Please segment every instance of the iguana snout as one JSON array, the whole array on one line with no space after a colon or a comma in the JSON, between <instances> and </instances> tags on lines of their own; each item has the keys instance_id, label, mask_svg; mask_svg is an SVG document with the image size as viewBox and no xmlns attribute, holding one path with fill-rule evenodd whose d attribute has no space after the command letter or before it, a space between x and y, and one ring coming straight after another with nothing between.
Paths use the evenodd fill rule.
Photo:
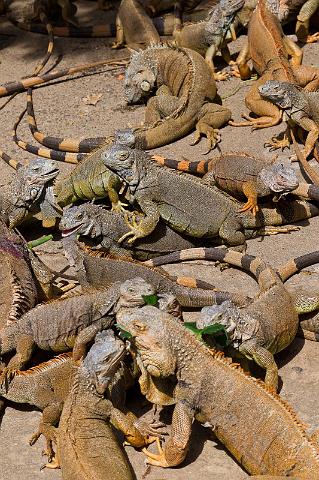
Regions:
<instances>
[{"instance_id":1,"label":"iguana snout","mask_svg":"<svg viewBox=\"0 0 319 480\"><path fill-rule=\"evenodd\" d=\"M142 52L137 52L131 57L131 61L126 71L124 84L125 92L125 97L128 104L133 104L142 102L144 99L149 97L153 90L156 82L156 65L151 65L149 66L144 64L144 60Z\"/></svg>"},{"instance_id":2,"label":"iguana snout","mask_svg":"<svg viewBox=\"0 0 319 480\"><path fill-rule=\"evenodd\" d=\"M120 288L121 302L121 306L125 306L124 305L132 307L137 306L142 306L146 303L145 301L148 297L156 295L156 291L154 287L142 278L138 277L123 282Z\"/></svg>"},{"instance_id":3,"label":"iguana snout","mask_svg":"<svg viewBox=\"0 0 319 480\"><path fill-rule=\"evenodd\" d=\"M277 193L284 192L292 191L299 186L299 182L295 172L293 168L285 165L282 163L278 163L266 168L262 169L260 173L260 177L264 184L269 187L272 191Z\"/></svg>"},{"instance_id":4,"label":"iguana snout","mask_svg":"<svg viewBox=\"0 0 319 480\"><path fill-rule=\"evenodd\" d=\"M59 225L59 229L62 233L62 237L66 237L76 233L81 235L88 236L93 238L97 237L101 235L101 227L94 217L94 215L90 215L88 205L84 204L83 205L66 207L63 211L63 217L62 217Z\"/></svg>"},{"instance_id":5,"label":"iguana snout","mask_svg":"<svg viewBox=\"0 0 319 480\"><path fill-rule=\"evenodd\" d=\"M274 80L268 80L267 82L258 88L259 92L262 97L267 99L284 109L291 107L291 100L289 94L288 96L288 92L287 85L290 89L292 85L286 82L281 82Z\"/></svg>"}]
</instances>

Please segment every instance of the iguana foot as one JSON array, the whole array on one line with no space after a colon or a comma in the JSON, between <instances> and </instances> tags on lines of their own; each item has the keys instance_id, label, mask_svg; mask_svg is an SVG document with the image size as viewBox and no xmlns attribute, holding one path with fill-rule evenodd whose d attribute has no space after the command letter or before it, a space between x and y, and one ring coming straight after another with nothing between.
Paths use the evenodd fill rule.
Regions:
<instances>
[{"instance_id":1,"label":"iguana foot","mask_svg":"<svg viewBox=\"0 0 319 480\"><path fill-rule=\"evenodd\" d=\"M196 126L196 130L194 142L189 145L195 145L200 141L201 137L201 135L205 135L207 138L208 150L205 152L203 152L204 155L209 153L221 140L221 137L218 129L215 129L207 124L201 123L202 124Z\"/></svg>"},{"instance_id":2,"label":"iguana foot","mask_svg":"<svg viewBox=\"0 0 319 480\"><path fill-rule=\"evenodd\" d=\"M46 433L40 428L37 432L32 435L29 441L29 445L32 446L35 444L42 434L43 434L46 440L46 448L42 453L43 456L48 456L48 460L50 463L55 456L55 453L53 449L53 443L56 443L56 438L54 434L50 434L46 429Z\"/></svg>"},{"instance_id":3,"label":"iguana foot","mask_svg":"<svg viewBox=\"0 0 319 480\"><path fill-rule=\"evenodd\" d=\"M229 75L237 78L241 78L241 77L237 63L235 61L231 61L229 62L230 70Z\"/></svg>"},{"instance_id":4,"label":"iguana foot","mask_svg":"<svg viewBox=\"0 0 319 480\"><path fill-rule=\"evenodd\" d=\"M226 71L222 72L222 71L218 72L214 72L214 80L217 81L223 81L228 79L230 75L230 73Z\"/></svg>"},{"instance_id":5,"label":"iguana foot","mask_svg":"<svg viewBox=\"0 0 319 480\"><path fill-rule=\"evenodd\" d=\"M259 229L257 231L258 235L266 236L275 235L283 233L289 233L295 231L299 231L301 227L295 226L266 226Z\"/></svg>"},{"instance_id":6,"label":"iguana foot","mask_svg":"<svg viewBox=\"0 0 319 480\"><path fill-rule=\"evenodd\" d=\"M248 200L239 211L239 213L245 212L247 211L251 211L253 215L256 215L258 213L259 209L259 208L255 201L253 200Z\"/></svg>"},{"instance_id":7,"label":"iguana foot","mask_svg":"<svg viewBox=\"0 0 319 480\"><path fill-rule=\"evenodd\" d=\"M17 369L6 367L1 371L0 380L0 384L1 386L8 385L11 381L13 378L15 374L15 370Z\"/></svg>"},{"instance_id":8,"label":"iguana foot","mask_svg":"<svg viewBox=\"0 0 319 480\"><path fill-rule=\"evenodd\" d=\"M306 39L306 43L314 43L318 41L319 39L319 32L316 33L311 35L308 35Z\"/></svg>"},{"instance_id":9,"label":"iguana foot","mask_svg":"<svg viewBox=\"0 0 319 480\"><path fill-rule=\"evenodd\" d=\"M136 239L141 238L145 236L144 232L140 229L139 225L136 220L134 213L132 216L131 214L131 220L129 220L129 218L126 214L125 219L125 220L130 230L121 237L120 238L120 239L116 242L121 243L129 237L132 236L132 238L127 242L129 243L133 243Z\"/></svg>"},{"instance_id":10,"label":"iguana foot","mask_svg":"<svg viewBox=\"0 0 319 480\"><path fill-rule=\"evenodd\" d=\"M159 422L153 421L149 423L142 418L140 418L134 422L134 426L141 434L146 440L146 443L153 443L156 439L155 437L163 439L166 434L168 433L166 429L166 424Z\"/></svg>"},{"instance_id":11,"label":"iguana foot","mask_svg":"<svg viewBox=\"0 0 319 480\"><path fill-rule=\"evenodd\" d=\"M169 467L169 465L166 460L164 452L160 444L160 440L156 438L156 443L158 448L159 454L155 454L151 452L150 452L145 448L142 449L143 452L147 457L146 463L156 466L164 467L165 468Z\"/></svg>"},{"instance_id":12,"label":"iguana foot","mask_svg":"<svg viewBox=\"0 0 319 480\"><path fill-rule=\"evenodd\" d=\"M125 206L126 207L129 205L120 201L119 201L115 203L112 203L112 208L111 210L119 213L127 211L126 210Z\"/></svg>"},{"instance_id":13,"label":"iguana foot","mask_svg":"<svg viewBox=\"0 0 319 480\"><path fill-rule=\"evenodd\" d=\"M286 148L290 148L290 142L288 138L286 137L285 137L281 139L275 136L273 137L272 137L270 141L264 143L264 147L269 147L271 152L272 151L277 149L281 149L282 151Z\"/></svg>"},{"instance_id":14,"label":"iguana foot","mask_svg":"<svg viewBox=\"0 0 319 480\"><path fill-rule=\"evenodd\" d=\"M42 470L46 468L53 469L60 469L60 463L56 457L52 460L52 461L45 464L40 467L40 470Z\"/></svg>"},{"instance_id":15,"label":"iguana foot","mask_svg":"<svg viewBox=\"0 0 319 480\"><path fill-rule=\"evenodd\" d=\"M250 126L252 127L252 131L258 129L270 127L276 125L278 122L275 121L269 117L264 117L254 118L247 114L241 114L242 118L246 119L248 121L240 122L235 122L230 120L228 123L233 126Z\"/></svg>"}]
</instances>

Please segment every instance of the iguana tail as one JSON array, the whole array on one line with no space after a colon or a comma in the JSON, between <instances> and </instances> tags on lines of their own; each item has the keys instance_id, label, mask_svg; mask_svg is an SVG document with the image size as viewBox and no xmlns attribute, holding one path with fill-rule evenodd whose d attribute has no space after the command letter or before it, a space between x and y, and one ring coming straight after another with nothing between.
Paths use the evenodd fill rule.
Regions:
<instances>
[{"instance_id":1,"label":"iguana tail","mask_svg":"<svg viewBox=\"0 0 319 480\"><path fill-rule=\"evenodd\" d=\"M23 166L23 164L3 151L1 149L0 151L0 158L5 161L8 165L16 170L17 169Z\"/></svg>"},{"instance_id":2,"label":"iguana tail","mask_svg":"<svg viewBox=\"0 0 319 480\"><path fill-rule=\"evenodd\" d=\"M71 138L64 138L49 136L38 130L38 129L33 106L32 89L28 89L27 96L27 106L28 122L30 130L34 138L40 143L50 149L67 152L71 152L78 153L76 152L86 153L90 152L107 142L108 138L104 137L87 138L82 140Z\"/></svg>"},{"instance_id":3,"label":"iguana tail","mask_svg":"<svg viewBox=\"0 0 319 480\"><path fill-rule=\"evenodd\" d=\"M59 70L49 73L37 76L30 77L22 80L18 81L9 82L0 86L0 97L2 97L16 92L20 92L25 90L31 87L42 84L61 77L74 74L85 70L112 63L116 63L118 61L110 60L102 60L102 61L86 64L81 65L74 67Z\"/></svg>"},{"instance_id":4,"label":"iguana tail","mask_svg":"<svg viewBox=\"0 0 319 480\"><path fill-rule=\"evenodd\" d=\"M116 28L115 24L100 24L96 25L77 27L72 25L62 26L53 26L53 35L60 37L88 38L101 37L115 37L116 33ZM47 33L46 29L43 24L17 22L10 18L10 20L16 27L26 31L29 31L34 33L45 34Z\"/></svg>"},{"instance_id":5,"label":"iguana tail","mask_svg":"<svg viewBox=\"0 0 319 480\"><path fill-rule=\"evenodd\" d=\"M163 157L159 155L153 155L151 158L161 165L180 171L197 174L203 175L209 171L213 162L211 159L199 161L191 161L184 159L180 161Z\"/></svg>"},{"instance_id":6,"label":"iguana tail","mask_svg":"<svg viewBox=\"0 0 319 480\"><path fill-rule=\"evenodd\" d=\"M12 137L15 143L21 148L26 151L35 155L49 159L70 163L76 164L85 158L85 153L70 153L58 151L40 147L35 146L22 140L18 137L17 130L18 127L27 110L28 109L24 109L20 114L18 119L14 125L12 133Z\"/></svg>"},{"instance_id":7,"label":"iguana tail","mask_svg":"<svg viewBox=\"0 0 319 480\"><path fill-rule=\"evenodd\" d=\"M206 248L194 248L178 251L143 262L145 264L149 266L156 266L188 260L194 260L198 259L225 262L231 265L242 269L247 272L251 273L256 279L259 285L261 291L266 291L274 285L281 281L276 273L276 272L261 259L256 257L231 250L216 248Z\"/></svg>"},{"instance_id":8,"label":"iguana tail","mask_svg":"<svg viewBox=\"0 0 319 480\"><path fill-rule=\"evenodd\" d=\"M299 272L303 269L312 265L319 263L319 251L315 251L310 253L294 258L290 260L285 264L277 269L277 272L283 282L289 279L290 277Z\"/></svg>"},{"instance_id":9,"label":"iguana tail","mask_svg":"<svg viewBox=\"0 0 319 480\"><path fill-rule=\"evenodd\" d=\"M306 199L312 200L319 201L319 186L313 184L301 183L300 183L298 187L290 193L294 195L302 197Z\"/></svg>"}]
</instances>

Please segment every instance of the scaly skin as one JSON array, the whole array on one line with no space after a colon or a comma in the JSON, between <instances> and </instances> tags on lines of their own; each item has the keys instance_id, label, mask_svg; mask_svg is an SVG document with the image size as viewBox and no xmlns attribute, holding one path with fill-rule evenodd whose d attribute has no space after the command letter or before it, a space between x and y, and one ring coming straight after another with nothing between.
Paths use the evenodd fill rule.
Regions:
<instances>
[{"instance_id":1,"label":"scaly skin","mask_svg":"<svg viewBox=\"0 0 319 480\"><path fill-rule=\"evenodd\" d=\"M36 407L42 411L42 417L37 431L32 436L29 441L32 446L38 439L43 434L46 440L47 452L51 460L53 456L52 443L55 439L54 427L57 426L62 409L63 403L69 393L77 368L72 359L72 353L64 353L46 362L40 364L25 371L14 371L12 379L7 383L2 383L0 387L0 396L5 399L20 404L28 404Z\"/></svg>"},{"instance_id":2,"label":"scaly skin","mask_svg":"<svg viewBox=\"0 0 319 480\"><path fill-rule=\"evenodd\" d=\"M299 202L295 203L283 202L286 204L280 206L279 211L262 211L263 215L255 216L248 213L241 215L237 212L243 205L236 201L216 187L205 185L200 179L186 174L182 175L170 170L161 167L145 153L136 149L114 144L110 149L103 153L101 157L106 166L119 175L128 186L135 201L140 207L145 216L138 225L133 224L128 232L120 238L120 242L131 236L129 243L152 234L160 218L173 229L188 236L199 238L213 238L220 237L227 245L245 248L245 236L244 229L253 229L270 225L282 225L293 221L297 216L301 215L302 208Z\"/></svg>"},{"instance_id":3,"label":"scaly skin","mask_svg":"<svg viewBox=\"0 0 319 480\"><path fill-rule=\"evenodd\" d=\"M172 317L150 306L120 315L120 325L134 337L134 343L141 360L149 374L160 379L174 375L177 381L174 397L176 404L173 412L171 433L158 455L144 450L147 455L149 463L164 467L179 465L186 458L194 416L202 423L210 424L217 438L246 470L252 475L265 475L265 479L275 476L286 478L314 480L319 476L319 449L307 435L303 426L287 403L269 389L263 383L248 375L219 352L209 350Z\"/></svg>"},{"instance_id":4,"label":"scaly skin","mask_svg":"<svg viewBox=\"0 0 319 480\"><path fill-rule=\"evenodd\" d=\"M310 155L314 148L319 136L319 92L308 92L297 86L290 83L272 80L267 82L259 88L259 92L262 97L271 102L278 108L283 111L283 118L287 121L288 129L295 126L299 126L308 133L302 155L306 158ZM279 148L284 145L274 137L269 144L273 149ZM289 146L290 140L290 136L287 130L285 136L287 144L283 146Z\"/></svg>"},{"instance_id":5,"label":"scaly skin","mask_svg":"<svg viewBox=\"0 0 319 480\"><path fill-rule=\"evenodd\" d=\"M1 293L0 300L0 329L4 328L5 326L17 321L21 316L31 308L35 306L37 299L37 292L35 282L32 273L27 249L21 238L11 230L8 229L4 223L0 221L0 289Z\"/></svg>"},{"instance_id":6,"label":"scaly skin","mask_svg":"<svg viewBox=\"0 0 319 480\"><path fill-rule=\"evenodd\" d=\"M174 277L168 274L163 269L147 267L143 263L128 259L109 257L101 252L91 251L87 249L74 252L74 245L72 241L72 255L76 265L78 265L78 277L81 284L85 286L100 287L108 285L112 282L122 282L135 277L141 277L155 287L156 292L171 294L175 297L180 305L186 307L199 307L219 303L226 299L231 299L236 303L242 304L246 302L246 297L241 295L232 295L227 292L215 290L213 286L202 281L189 277Z\"/></svg>"},{"instance_id":7,"label":"scaly skin","mask_svg":"<svg viewBox=\"0 0 319 480\"><path fill-rule=\"evenodd\" d=\"M252 359L266 371L265 383L276 390L278 385L278 369L273 355L287 347L294 339L298 329L299 321L294 302L286 288L273 269L265 264L261 259L248 255L243 255L237 252L211 248L209 249L196 249L180 252L156 259L147 262L148 266L166 263L166 259L174 261L185 258L199 258L222 261L241 268L254 274L258 282L260 290L254 297L248 305L241 308L235 307L231 302L227 301L220 305L212 307L204 307L206 324L220 323L226 326L227 331L229 331L230 345L248 358Z\"/></svg>"},{"instance_id":8,"label":"scaly skin","mask_svg":"<svg viewBox=\"0 0 319 480\"><path fill-rule=\"evenodd\" d=\"M243 116L249 120L241 123L231 122L232 125L239 126L251 125L255 128L263 128L279 124L282 118L282 114L278 107L267 101L261 98L258 88L268 80L275 80L292 83L300 86L309 91L314 91L318 89L319 85L319 70L314 67L300 65L302 56L300 49L292 42L284 36L278 18L271 11L267 9L266 0L259 0L258 5L251 18L248 30L248 45L241 53L237 60L238 68L243 79L250 77L250 72L247 62L251 58L254 67L260 77L254 84L249 91L245 100L246 106L260 118L254 119L246 115ZM293 60L291 64L288 59L289 54L293 56Z\"/></svg>"},{"instance_id":9,"label":"scaly skin","mask_svg":"<svg viewBox=\"0 0 319 480\"><path fill-rule=\"evenodd\" d=\"M124 433L127 441L138 448L150 442L137 429L133 424L134 416L125 414L111 402L112 387L116 380L116 375L120 367L120 362L124 355L124 345L119 339L115 338L113 332L109 331L97 335L95 343L82 363L79 368L70 393L64 405L57 433L57 458L53 465L49 463L48 467L53 468L60 464L62 471L62 477L71 480L103 480L108 477L117 480L134 480L133 472L128 463L126 457L110 427L110 422L116 428Z\"/></svg>"},{"instance_id":10,"label":"scaly skin","mask_svg":"<svg viewBox=\"0 0 319 480\"><path fill-rule=\"evenodd\" d=\"M242 152L225 152L220 157L196 162L191 162L186 160L178 161L164 158L157 155L153 157L159 164L181 171L200 174L207 173L204 177L205 183L212 184L217 184L218 187L234 196L246 196L247 200L246 204L239 210L241 212L249 210L256 214L259 210L258 203L258 197L262 197L274 194L276 195L288 192L298 187L298 180L293 169L281 163L268 162L264 159Z\"/></svg>"},{"instance_id":11,"label":"scaly skin","mask_svg":"<svg viewBox=\"0 0 319 480\"><path fill-rule=\"evenodd\" d=\"M144 305L143 295L149 295L154 293L141 278L135 279L135 284L127 283L122 286L118 283L108 288L66 298L39 305L23 315L18 322L3 329L0 333L0 345L1 355L13 351L17 352L10 360L2 376L6 376L16 369L22 369L30 359L35 346L47 351L64 352L73 347L73 359L80 359L85 353L87 343L93 340L97 332L110 327L113 322L115 309L119 301L125 301L127 306ZM49 325L46 318L50 318Z\"/></svg>"},{"instance_id":12,"label":"scaly skin","mask_svg":"<svg viewBox=\"0 0 319 480\"><path fill-rule=\"evenodd\" d=\"M132 55L131 60L125 74L125 95L128 103L140 103L148 99L145 116L145 127L135 129L136 145L144 149L152 149L172 142L186 135L196 126L195 142L198 143L202 134L207 137L209 150L214 147L219 140L218 129L230 119L231 114L229 110L213 102L216 96L216 86L211 71L203 59L198 53L191 50L168 46L156 45Z\"/></svg>"},{"instance_id":13,"label":"scaly skin","mask_svg":"<svg viewBox=\"0 0 319 480\"><path fill-rule=\"evenodd\" d=\"M242 8L244 4L244 0L221 0L221 2L209 12L206 21L193 24L185 24L182 29L175 32L175 41L177 46L192 49L204 56L207 63L214 72L214 65L213 60L217 52L221 51L223 57L228 64L231 60L230 53L227 44L232 38L232 33L231 25L238 10ZM220 72L214 74L215 80L222 80L226 79L228 75Z\"/></svg>"}]
</instances>

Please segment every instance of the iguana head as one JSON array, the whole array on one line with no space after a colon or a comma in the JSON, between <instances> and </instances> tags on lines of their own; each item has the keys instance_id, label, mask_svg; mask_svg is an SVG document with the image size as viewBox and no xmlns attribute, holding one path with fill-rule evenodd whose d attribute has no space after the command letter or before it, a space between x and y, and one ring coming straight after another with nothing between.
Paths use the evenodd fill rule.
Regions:
<instances>
[{"instance_id":1,"label":"iguana head","mask_svg":"<svg viewBox=\"0 0 319 480\"><path fill-rule=\"evenodd\" d=\"M125 345L122 340L116 337L112 330L104 330L96 335L94 344L93 344L82 363L82 367L88 374L91 380L95 385L98 392L102 394L108 386L119 366L121 361L125 355Z\"/></svg>"},{"instance_id":2,"label":"iguana head","mask_svg":"<svg viewBox=\"0 0 319 480\"><path fill-rule=\"evenodd\" d=\"M102 234L101 225L97 216L97 211L96 206L95 206L88 203L77 206L73 206L65 207L63 211L63 215L60 221L59 229L62 233L62 237L66 237L76 233L80 235L88 236L92 238L96 238Z\"/></svg>"},{"instance_id":3,"label":"iguana head","mask_svg":"<svg viewBox=\"0 0 319 480\"><path fill-rule=\"evenodd\" d=\"M276 163L274 164L262 169L259 175L262 182L272 191L277 193L284 192L288 192L293 190L298 187L299 183L298 179L295 172L293 168L283 164L284 163Z\"/></svg>"},{"instance_id":4,"label":"iguana head","mask_svg":"<svg viewBox=\"0 0 319 480\"><path fill-rule=\"evenodd\" d=\"M156 295L156 291L154 287L150 283L146 282L143 278L139 277L135 277L122 283L120 287L120 299L118 303L118 307L136 307L145 305L147 298L151 297Z\"/></svg>"},{"instance_id":5,"label":"iguana head","mask_svg":"<svg viewBox=\"0 0 319 480\"><path fill-rule=\"evenodd\" d=\"M126 100L128 104L132 104L141 103L142 101L150 96L156 84L157 72L157 68L156 63L152 61L145 51L138 51L133 54L129 65L126 70L124 84Z\"/></svg>"},{"instance_id":6,"label":"iguana head","mask_svg":"<svg viewBox=\"0 0 319 480\"><path fill-rule=\"evenodd\" d=\"M133 186L137 180L136 175L136 163L138 159L144 157L145 153L140 150L134 149L124 145L120 144L114 144L108 149L102 153L101 158L105 166L121 177L125 182Z\"/></svg>"},{"instance_id":7,"label":"iguana head","mask_svg":"<svg viewBox=\"0 0 319 480\"><path fill-rule=\"evenodd\" d=\"M225 327L229 339L234 347L238 347L240 343L255 337L259 327L259 322L246 313L244 309L241 309L228 300L220 304L204 307L202 309L200 318L196 323L196 327L201 329L208 326L208 325L219 324Z\"/></svg>"},{"instance_id":8,"label":"iguana head","mask_svg":"<svg viewBox=\"0 0 319 480\"><path fill-rule=\"evenodd\" d=\"M41 200L45 189L50 183L59 173L59 169L56 162L46 159L38 158L29 162L29 164L18 169L15 181L12 187L12 198L11 202L13 207L9 214L10 227L13 228L23 221L29 210Z\"/></svg>"},{"instance_id":9,"label":"iguana head","mask_svg":"<svg viewBox=\"0 0 319 480\"><path fill-rule=\"evenodd\" d=\"M147 305L141 308L127 311L123 314L118 322L119 326L130 333L133 337L132 341L137 349L138 353L145 368L149 374L155 377L168 377L174 374L176 369L176 359L173 348L171 348L171 342L174 342L174 338L170 336L165 327L165 318L170 316L166 313L161 311L155 307Z\"/></svg>"},{"instance_id":10,"label":"iguana head","mask_svg":"<svg viewBox=\"0 0 319 480\"><path fill-rule=\"evenodd\" d=\"M258 88L260 95L264 98L272 102L283 109L291 108L293 104L293 96L294 92L298 92L297 88L291 84L287 82L282 82L275 80L269 80L259 87Z\"/></svg>"}]
</instances>

